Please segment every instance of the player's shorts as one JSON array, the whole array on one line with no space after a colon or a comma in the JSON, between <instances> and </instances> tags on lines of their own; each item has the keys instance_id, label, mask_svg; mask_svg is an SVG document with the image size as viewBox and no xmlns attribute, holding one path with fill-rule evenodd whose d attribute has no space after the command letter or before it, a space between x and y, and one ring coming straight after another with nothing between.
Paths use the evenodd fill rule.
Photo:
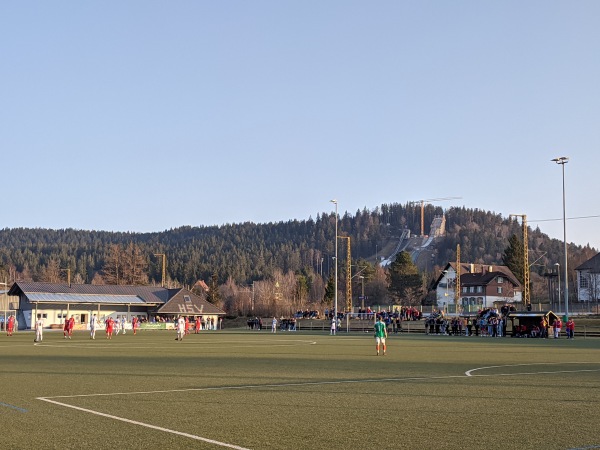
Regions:
<instances>
[{"instance_id":1,"label":"player's shorts","mask_svg":"<svg viewBox=\"0 0 600 450\"><path fill-rule=\"evenodd\" d=\"M377 344L381 344L385 345L386 341L386 338L384 337L376 337L376 342Z\"/></svg>"}]
</instances>

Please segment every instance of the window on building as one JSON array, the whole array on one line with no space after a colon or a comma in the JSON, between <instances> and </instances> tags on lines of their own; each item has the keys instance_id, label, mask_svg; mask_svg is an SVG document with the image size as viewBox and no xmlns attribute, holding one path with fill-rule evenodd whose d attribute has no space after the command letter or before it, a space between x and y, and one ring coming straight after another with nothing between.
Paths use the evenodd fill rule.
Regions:
<instances>
[{"instance_id":1,"label":"window on building","mask_svg":"<svg viewBox=\"0 0 600 450\"><path fill-rule=\"evenodd\" d=\"M497 282L500 284L504 283L504 277L500 276L497 277Z\"/></svg>"},{"instance_id":2,"label":"window on building","mask_svg":"<svg viewBox=\"0 0 600 450\"><path fill-rule=\"evenodd\" d=\"M191 302L191 299L189 295L184 295L184 302Z\"/></svg>"},{"instance_id":3,"label":"window on building","mask_svg":"<svg viewBox=\"0 0 600 450\"><path fill-rule=\"evenodd\" d=\"M470 293L474 293L475 291L475 287L473 286L471 286L469 290Z\"/></svg>"},{"instance_id":4,"label":"window on building","mask_svg":"<svg viewBox=\"0 0 600 450\"><path fill-rule=\"evenodd\" d=\"M481 286L477 286L477 293L479 293L483 292L483 287Z\"/></svg>"},{"instance_id":5,"label":"window on building","mask_svg":"<svg viewBox=\"0 0 600 450\"><path fill-rule=\"evenodd\" d=\"M501 287L497 287L497 292L498 294L502 294L503 290L503 288Z\"/></svg>"},{"instance_id":6,"label":"window on building","mask_svg":"<svg viewBox=\"0 0 600 450\"><path fill-rule=\"evenodd\" d=\"M463 286L462 288L462 292L465 293L469 292L468 291L466 286Z\"/></svg>"},{"instance_id":7,"label":"window on building","mask_svg":"<svg viewBox=\"0 0 600 450\"><path fill-rule=\"evenodd\" d=\"M590 281L588 277L587 273L583 273L579 272L579 287L582 289L586 289L590 287Z\"/></svg>"}]
</instances>

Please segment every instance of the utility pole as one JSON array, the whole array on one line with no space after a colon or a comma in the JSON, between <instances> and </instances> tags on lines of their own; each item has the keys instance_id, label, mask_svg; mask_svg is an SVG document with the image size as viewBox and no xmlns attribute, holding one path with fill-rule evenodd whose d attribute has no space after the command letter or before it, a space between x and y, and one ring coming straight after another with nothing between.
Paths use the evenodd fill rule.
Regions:
<instances>
[{"instance_id":1,"label":"utility pole","mask_svg":"<svg viewBox=\"0 0 600 450\"><path fill-rule=\"evenodd\" d=\"M161 283L161 287L165 287L166 271L166 254L162 253L157 253L159 254L154 254L154 256L161 256L162 258L162 268Z\"/></svg>"},{"instance_id":2,"label":"utility pole","mask_svg":"<svg viewBox=\"0 0 600 450\"><path fill-rule=\"evenodd\" d=\"M364 303L365 299L364 288L364 276L359 276L359 277L361 280L362 289L361 304L361 315L364 311Z\"/></svg>"},{"instance_id":3,"label":"utility pole","mask_svg":"<svg viewBox=\"0 0 600 450\"><path fill-rule=\"evenodd\" d=\"M455 309L458 314L458 306L460 298L461 292L461 284L460 280L461 272L461 261L460 244L457 244L456 255L456 267L455 290Z\"/></svg>"}]
</instances>

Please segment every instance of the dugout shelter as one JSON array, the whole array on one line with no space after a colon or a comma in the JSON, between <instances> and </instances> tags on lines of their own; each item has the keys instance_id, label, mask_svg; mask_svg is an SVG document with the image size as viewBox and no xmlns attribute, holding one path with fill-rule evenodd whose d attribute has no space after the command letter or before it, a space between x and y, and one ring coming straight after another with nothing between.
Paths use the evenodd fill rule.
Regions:
<instances>
[{"instance_id":1,"label":"dugout shelter","mask_svg":"<svg viewBox=\"0 0 600 450\"><path fill-rule=\"evenodd\" d=\"M525 326L528 331L539 325L544 317L546 318L549 327L553 327L555 322L559 317L552 311L512 311L508 313L507 318L511 323L512 337L517 336L518 331L518 327Z\"/></svg>"}]
</instances>

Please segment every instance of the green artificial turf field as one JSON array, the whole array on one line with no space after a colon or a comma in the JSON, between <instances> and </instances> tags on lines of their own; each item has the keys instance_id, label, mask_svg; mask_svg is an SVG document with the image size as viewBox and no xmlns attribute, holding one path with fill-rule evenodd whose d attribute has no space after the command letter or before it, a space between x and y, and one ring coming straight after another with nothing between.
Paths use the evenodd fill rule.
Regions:
<instances>
[{"instance_id":1,"label":"green artificial turf field","mask_svg":"<svg viewBox=\"0 0 600 450\"><path fill-rule=\"evenodd\" d=\"M371 334L330 335L315 333L231 330L190 335L179 343L173 332L151 331L116 336L110 342L100 336L92 342L84 332L76 332L72 341L64 340L61 332L45 332L43 343L34 345L32 332L21 332L12 337L0 336L0 423L2 448L121 449L163 448L340 449L403 448L545 448L549 449L600 448L600 339L553 340L409 335L390 335L387 356L375 356L374 340Z\"/></svg>"}]
</instances>

